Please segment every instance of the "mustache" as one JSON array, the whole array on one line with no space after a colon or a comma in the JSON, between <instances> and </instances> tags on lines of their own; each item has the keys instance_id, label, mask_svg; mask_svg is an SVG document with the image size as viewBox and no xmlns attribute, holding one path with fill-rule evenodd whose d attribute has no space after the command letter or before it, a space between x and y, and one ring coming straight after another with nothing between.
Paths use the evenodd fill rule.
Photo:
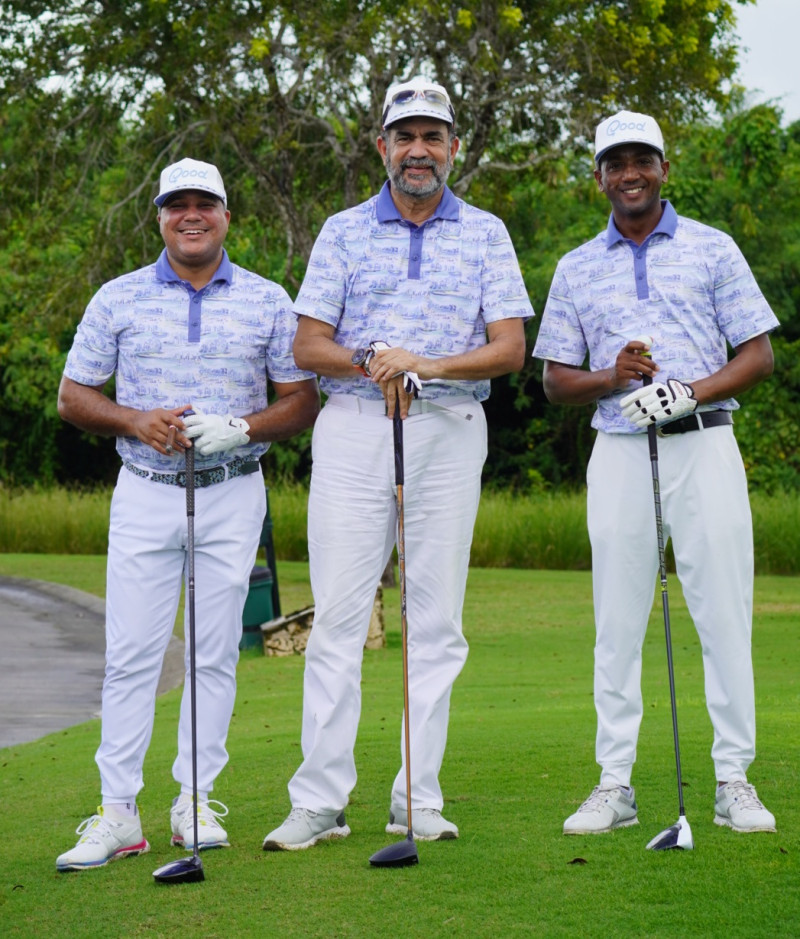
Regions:
<instances>
[{"instance_id":1,"label":"mustache","mask_svg":"<svg viewBox=\"0 0 800 939\"><path fill-rule=\"evenodd\" d=\"M430 158L407 158L401 162L400 167L402 171L408 168L429 168L435 170L437 169L437 165L436 161Z\"/></svg>"}]
</instances>

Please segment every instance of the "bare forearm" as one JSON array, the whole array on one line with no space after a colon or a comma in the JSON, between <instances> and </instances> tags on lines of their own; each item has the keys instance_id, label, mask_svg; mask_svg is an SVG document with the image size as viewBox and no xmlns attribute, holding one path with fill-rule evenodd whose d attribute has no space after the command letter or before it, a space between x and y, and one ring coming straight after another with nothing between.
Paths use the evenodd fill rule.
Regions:
<instances>
[{"instance_id":1,"label":"bare forearm","mask_svg":"<svg viewBox=\"0 0 800 939\"><path fill-rule=\"evenodd\" d=\"M522 319L511 319L490 324L487 329L488 342L481 347L451 356L425 356L412 353L402 348L394 348L378 352L370 364L370 370L374 378L379 381L386 380L401 371L415 372L422 380L483 380L498 377L520 369L524 365L525 349L524 325Z\"/></svg>"},{"instance_id":2,"label":"bare forearm","mask_svg":"<svg viewBox=\"0 0 800 939\"><path fill-rule=\"evenodd\" d=\"M740 394L750 389L772 374L774 361L769 335L763 334L738 346L735 355L721 370L706 378L689 382L699 405L723 400Z\"/></svg>"},{"instance_id":3,"label":"bare forearm","mask_svg":"<svg viewBox=\"0 0 800 939\"><path fill-rule=\"evenodd\" d=\"M641 380L644 375L654 378L659 368L646 353L650 346L641 340L633 340L620 350L613 366L607 369L587 371L575 366L546 359L544 364L543 385L548 400L555 404L582 405L593 403L598 399L630 385L631 381Z\"/></svg>"},{"instance_id":4,"label":"bare forearm","mask_svg":"<svg viewBox=\"0 0 800 939\"><path fill-rule=\"evenodd\" d=\"M595 371L587 371L579 368L546 361L544 370L543 383L544 390L549 402L554 404L581 405L592 404L600 398L612 393L619 388L624 387L631 381L628 377L623 383L615 369L606 369Z\"/></svg>"},{"instance_id":5,"label":"bare forearm","mask_svg":"<svg viewBox=\"0 0 800 939\"><path fill-rule=\"evenodd\" d=\"M341 378L354 377L354 369L352 363L352 355L355 350L343 347L327 336L309 334L294 342L294 356L297 367L310 370L321 376ZM298 337L302 336L298 331Z\"/></svg>"},{"instance_id":6,"label":"bare forearm","mask_svg":"<svg viewBox=\"0 0 800 939\"><path fill-rule=\"evenodd\" d=\"M121 406L105 395L100 388L81 385L63 376L58 395L58 413L63 420L85 431L103 436L135 436L135 423L138 412L133 409Z\"/></svg>"},{"instance_id":7,"label":"bare forearm","mask_svg":"<svg viewBox=\"0 0 800 939\"><path fill-rule=\"evenodd\" d=\"M319 412L320 406L320 398L317 383L314 379L296 383L291 386L275 386L278 391L278 397L263 411L244 417L250 428L248 435L252 442L268 442L286 440L312 426Z\"/></svg>"}]
</instances>

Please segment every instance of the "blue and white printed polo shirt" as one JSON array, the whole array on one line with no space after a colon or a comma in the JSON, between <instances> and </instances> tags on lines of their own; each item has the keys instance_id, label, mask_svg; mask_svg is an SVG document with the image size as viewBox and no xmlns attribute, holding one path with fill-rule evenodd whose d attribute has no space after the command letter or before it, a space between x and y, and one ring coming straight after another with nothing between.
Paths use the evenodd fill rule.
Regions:
<instances>
[{"instance_id":1,"label":"blue and white printed polo shirt","mask_svg":"<svg viewBox=\"0 0 800 939\"><path fill-rule=\"evenodd\" d=\"M558 263L533 353L534 357L580 367L589 351L589 369L596 371L612 367L620 350L630 341L645 335L653 336L652 355L660 369L658 381L674 378L688 382L713 374L728 362L726 342L735 347L780 325L759 288L739 248L728 234L677 214L668 201L662 199L663 213L658 225L640 247L620 234L611 215L606 231L563 257ZM620 414L619 399L639 384L632 382L630 386L598 399L591 426L609 433L643 432ZM712 407L734 410L740 407L733 397L716 403Z\"/></svg>"},{"instance_id":2,"label":"blue and white printed polo shirt","mask_svg":"<svg viewBox=\"0 0 800 939\"><path fill-rule=\"evenodd\" d=\"M434 215L418 226L402 218L391 197L390 186L386 183L379 194L359 205L328 218L317 238L294 309L296 313L334 325L336 342L353 350L377 339L427 357L462 354L486 344L485 325L505 319L531 317L533 313L510 238L501 220L462 201L447 187ZM320 386L326 394L352 394L380 401L380 387L355 371L351 379L321 377ZM479 401L488 398L491 383L487 380L424 384L421 398L452 397L472 393Z\"/></svg>"},{"instance_id":3,"label":"blue and white printed polo shirt","mask_svg":"<svg viewBox=\"0 0 800 939\"><path fill-rule=\"evenodd\" d=\"M116 402L144 412L155 408L171 408L190 403L206 412L242 416L263 410L267 405L267 376L277 384L312 379L314 374L296 368L291 349L297 325L288 294L280 286L229 261L226 251L212 281L198 292L174 272L163 251L157 262L107 282L92 298L79 325L63 374L83 385L100 386L116 373ZM122 459L156 471L175 471L175 460L132 437L118 437L116 447ZM197 470L237 457L259 458L268 448L268 443L251 443L227 452L195 457Z\"/></svg>"}]
</instances>

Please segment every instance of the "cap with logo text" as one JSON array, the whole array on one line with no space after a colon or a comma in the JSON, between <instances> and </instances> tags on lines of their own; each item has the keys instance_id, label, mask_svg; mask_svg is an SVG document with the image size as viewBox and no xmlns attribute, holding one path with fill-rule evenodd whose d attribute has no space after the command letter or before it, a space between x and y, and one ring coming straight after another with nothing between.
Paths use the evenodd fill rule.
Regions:
<instances>
[{"instance_id":1,"label":"cap with logo text","mask_svg":"<svg viewBox=\"0 0 800 939\"><path fill-rule=\"evenodd\" d=\"M630 111L622 111L606 119L597 126L595 138L595 161L598 166L601 159L610 149L625 144L636 143L646 145L657 151L665 159L663 136L657 122L652 116Z\"/></svg>"},{"instance_id":2,"label":"cap with logo text","mask_svg":"<svg viewBox=\"0 0 800 939\"><path fill-rule=\"evenodd\" d=\"M177 192L185 190L196 190L210 193L226 204L226 194L222 178L217 167L211 164L189 158L185 158L163 169L160 178L160 190L158 196L153 200L156 206L161 207L167 198Z\"/></svg>"}]
</instances>

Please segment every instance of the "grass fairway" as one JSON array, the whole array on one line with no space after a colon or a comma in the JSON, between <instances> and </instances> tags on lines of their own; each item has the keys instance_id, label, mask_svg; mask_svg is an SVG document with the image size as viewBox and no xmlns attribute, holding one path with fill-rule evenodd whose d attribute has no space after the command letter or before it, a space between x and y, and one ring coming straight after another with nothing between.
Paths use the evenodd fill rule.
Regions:
<instances>
[{"instance_id":1,"label":"grass fairway","mask_svg":"<svg viewBox=\"0 0 800 939\"><path fill-rule=\"evenodd\" d=\"M168 806L176 788L171 777L179 691L160 698L140 803L151 854L80 874L56 874L54 857L74 843L73 829L96 809L98 781L93 758L100 732L97 720L0 753L0 795L4 831L0 851L0 922L5 936L136 937L414 937L767 937L800 935L800 809L797 798L800 728L800 579L771 577L757 579L754 647L760 752L749 776L778 821L779 834L739 835L714 825L710 724L705 710L699 645L674 576L669 579L686 808L697 846L693 852L647 852L646 841L677 819L678 809L660 597L656 598L644 654L644 717L635 777L641 824L610 835L566 838L560 825L595 785L591 578L589 573L473 569L468 587L464 626L472 651L453 694L449 744L442 775L446 813L462 830L458 842L419 843L420 866L395 870L370 869L368 857L384 845L390 783L398 768L402 697L397 590L386 590L389 648L364 654L363 712L356 754L360 778L347 811L352 837L297 853L263 853L261 839L289 811L286 782L298 764L303 660L243 655L239 670L239 692L228 744L231 759L213 794L231 808L227 826L234 848L204 854L205 884L156 887L151 871L177 854L169 845ZM278 563L284 612L304 604L307 590L305 564ZM0 556L0 573L40 577L15 556ZM55 578L71 582L66 560ZM84 590L88 588L89 563L82 561Z\"/></svg>"}]
</instances>

